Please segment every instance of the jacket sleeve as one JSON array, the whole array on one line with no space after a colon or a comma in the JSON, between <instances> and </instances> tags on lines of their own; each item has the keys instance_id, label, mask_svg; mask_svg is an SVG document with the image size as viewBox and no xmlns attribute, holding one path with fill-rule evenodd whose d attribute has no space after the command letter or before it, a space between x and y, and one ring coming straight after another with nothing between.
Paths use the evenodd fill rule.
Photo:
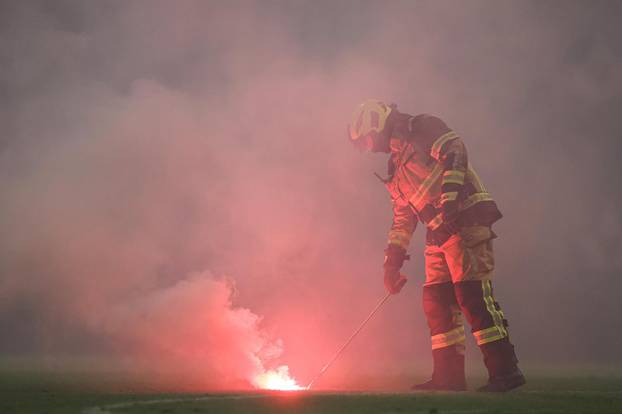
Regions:
<instances>
[{"instance_id":1,"label":"jacket sleeve","mask_svg":"<svg viewBox=\"0 0 622 414\"><path fill-rule=\"evenodd\" d=\"M426 119L427 126L426 131L431 137L433 141L430 155L435 159L442 164L443 170L441 192L441 204L456 200L459 192L463 186L468 166L468 158L466 148L461 138L453 131L441 120L435 117L428 117L431 119Z\"/></svg>"},{"instance_id":2,"label":"jacket sleeve","mask_svg":"<svg viewBox=\"0 0 622 414\"><path fill-rule=\"evenodd\" d=\"M401 204L394 201L393 206L393 221L388 236L388 245L394 244L406 249L408 248L412 235L416 228L417 222L417 218L411 207L407 204Z\"/></svg>"},{"instance_id":3,"label":"jacket sleeve","mask_svg":"<svg viewBox=\"0 0 622 414\"><path fill-rule=\"evenodd\" d=\"M441 205L447 202L456 200L461 189L464 183L468 165L468 160L466 148L462 141L459 137L445 144L440 156L440 161L443 166L443 171L441 191Z\"/></svg>"}]
</instances>

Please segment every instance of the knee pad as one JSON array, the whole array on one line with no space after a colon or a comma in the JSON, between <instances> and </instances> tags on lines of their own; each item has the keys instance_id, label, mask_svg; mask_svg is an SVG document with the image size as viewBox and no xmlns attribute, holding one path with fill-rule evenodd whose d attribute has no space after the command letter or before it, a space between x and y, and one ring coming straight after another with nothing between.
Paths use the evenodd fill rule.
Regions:
<instances>
[{"instance_id":1,"label":"knee pad","mask_svg":"<svg viewBox=\"0 0 622 414\"><path fill-rule=\"evenodd\" d=\"M434 335L452 330L458 325L459 311L458 305L454 291L453 284L450 282L447 283L435 284L423 287L423 305L431 335Z\"/></svg>"}]
</instances>

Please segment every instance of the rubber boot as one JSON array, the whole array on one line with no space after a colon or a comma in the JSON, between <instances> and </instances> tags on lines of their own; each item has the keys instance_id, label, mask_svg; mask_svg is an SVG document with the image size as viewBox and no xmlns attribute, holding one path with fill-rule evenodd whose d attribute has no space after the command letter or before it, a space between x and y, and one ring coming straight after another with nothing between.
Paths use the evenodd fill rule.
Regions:
<instances>
[{"instance_id":1,"label":"rubber boot","mask_svg":"<svg viewBox=\"0 0 622 414\"><path fill-rule=\"evenodd\" d=\"M434 367L432 379L424 383L413 385L411 389L418 391L466 391L465 368L464 352L459 351L456 346L451 346L438 349L432 351L433 357Z\"/></svg>"},{"instance_id":2,"label":"rubber boot","mask_svg":"<svg viewBox=\"0 0 622 414\"><path fill-rule=\"evenodd\" d=\"M506 392L523 385L526 383L525 377L517 366L518 360L515 354L514 347L506 336L506 338L486 344L480 346L484 357L484 362L488 370L489 376L488 383L477 390L481 392Z\"/></svg>"}]
</instances>

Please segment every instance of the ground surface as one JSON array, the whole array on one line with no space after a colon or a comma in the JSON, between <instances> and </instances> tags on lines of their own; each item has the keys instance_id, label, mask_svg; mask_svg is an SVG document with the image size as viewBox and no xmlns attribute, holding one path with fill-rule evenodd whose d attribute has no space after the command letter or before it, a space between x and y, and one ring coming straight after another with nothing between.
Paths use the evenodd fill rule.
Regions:
<instances>
[{"instance_id":1,"label":"ground surface","mask_svg":"<svg viewBox=\"0 0 622 414\"><path fill-rule=\"evenodd\" d=\"M194 394L158 394L130 391L95 391L84 386L83 380L69 381L65 378L43 378L30 375L0 374L0 414L36 413L41 414L65 413L88 414L135 413L177 414L216 413L316 413L320 414L347 413L563 413L622 413L622 377L580 377L564 378L530 377L529 384L518 391L503 395L482 394L473 392L461 393L349 393L333 392Z\"/></svg>"}]
</instances>

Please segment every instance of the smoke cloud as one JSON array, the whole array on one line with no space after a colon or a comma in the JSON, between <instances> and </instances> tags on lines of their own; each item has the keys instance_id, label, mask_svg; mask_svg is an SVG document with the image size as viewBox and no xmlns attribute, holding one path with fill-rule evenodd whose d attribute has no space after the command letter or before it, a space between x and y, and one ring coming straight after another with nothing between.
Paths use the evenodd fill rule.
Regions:
<instances>
[{"instance_id":1,"label":"smoke cloud","mask_svg":"<svg viewBox=\"0 0 622 414\"><path fill-rule=\"evenodd\" d=\"M387 193L371 172L385 173L386 157L358 155L345 140L345 126L356 103L370 96L397 103L403 112L438 114L465 139L473 163L506 217L498 223L496 294L510 320L512 337L522 362L566 366L593 364L620 365L621 334L614 329L622 324L619 308L622 232L620 181L617 166L622 88L619 3L610 2L436 1L378 3L355 1L321 2L260 1L208 2L185 0L173 3L164 1L3 2L0 6L0 326L0 353L5 356L54 357L93 355L116 360L142 372L174 373L172 382L188 388L237 388L250 386L254 376L286 364L303 385L311 378L382 296L381 266L391 214ZM389 302L323 380L326 387L387 387L391 377L426 371L430 365L429 339L421 307L423 229L419 228L410 250L413 258L404 270L412 277L404 292ZM480 359L473 348L469 359Z\"/></svg>"},{"instance_id":2,"label":"smoke cloud","mask_svg":"<svg viewBox=\"0 0 622 414\"><path fill-rule=\"evenodd\" d=\"M249 384L255 385L258 377L267 373L263 363L277 358L282 351L280 341L272 341L259 328L260 318L248 309L232 307L230 286L223 281L216 280L208 274L195 274L167 288L161 288L149 294L145 294L132 302L124 302L109 307L92 321L92 328L99 330L116 345L118 354L131 358L133 370L159 374L161 386L172 386L171 376L177 381L174 388L195 389L224 389L247 388Z\"/></svg>"}]
</instances>

